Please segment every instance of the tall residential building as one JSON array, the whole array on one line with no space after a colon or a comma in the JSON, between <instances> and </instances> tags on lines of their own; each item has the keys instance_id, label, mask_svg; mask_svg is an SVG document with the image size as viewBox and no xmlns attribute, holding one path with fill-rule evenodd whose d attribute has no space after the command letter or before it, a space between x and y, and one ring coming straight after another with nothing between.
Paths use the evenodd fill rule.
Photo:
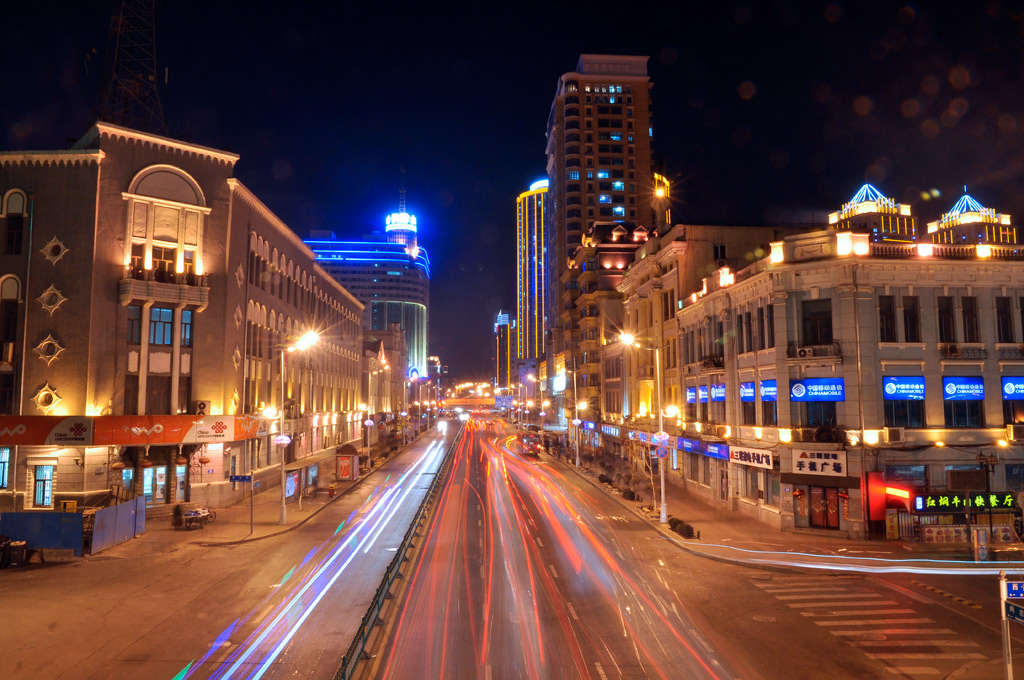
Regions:
<instances>
[{"instance_id":1,"label":"tall residential building","mask_svg":"<svg viewBox=\"0 0 1024 680\"><path fill-rule=\"evenodd\" d=\"M545 225L546 198L549 184L548 179L532 183L528 191L517 196L517 314L516 318L518 333L516 356L520 359L538 358L544 354L547 328L546 303L548 262L545 253L546 238Z\"/></svg>"},{"instance_id":2,"label":"tall residential building","mask_svg":"<svg viewBox=\"0 0 1024 680\"><path fill-rule=\"evenodd\" d=\"M499 312L494 325L495 343L495 375L494 388L508 388L511 382L512 369L516 331L516 320L511 320L508 313Z\"/></svg>"},{"instance_id":3,"label":"tall residential building","mask_svg":"<svg viewBox=\"0 0 1024 680\"><path fill-rule=\"evenodd\" d=\"M568 350L576 353L579 340L575 322L563 318L565 301L559 290L563 274L582 236L594 221L627 221L643 226L657 224L651 153L652 134L650 88L645 56L591 55L580 55L576 70L559 77L547 125L547 170L549 181L547 232L548 291L546 299L550 338L547 354L549 359Z\"/></svg>"},{"instance_id":4,"label":"tall residential building","mask_svg":"<svg viewBox=\"0 0 1024 680\"><path fill-rule=\"evenodd\" d=\"M386 220L383 241L379 233L360 241L340 241L330 232L314 232L306 243L316 254L318 264L345 286L364 305L363 325L366 330L388 330L393 323L398 323L405 335L405 343L408 350L408 365L402 368L406 376L425 376L427 372L427 346L430 266L427 252L417 244L417 218L405 210L404 191L398 212L390 214Z\"/></svg>"}]
</instances>

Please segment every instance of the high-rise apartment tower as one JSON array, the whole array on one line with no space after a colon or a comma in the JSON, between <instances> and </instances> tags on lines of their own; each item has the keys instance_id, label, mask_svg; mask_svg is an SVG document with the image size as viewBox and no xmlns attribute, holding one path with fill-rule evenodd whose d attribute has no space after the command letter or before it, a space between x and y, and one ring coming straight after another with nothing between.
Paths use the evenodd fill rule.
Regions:
<instances>
[{"instance_id":1,"label":"high-rise apartment tower","mask_svg":"<svg viewBox=\"0 0 1024 680\"><path fill-rule=\"evenodd\" d=\"M546 312L547 260L545 256L545 206L549 183L546 179L531 183L529 190L517 196L517 316L518 338L516 356L520 359L532 359L544 355L547 326Z\"/></svg>"}]
</instances>

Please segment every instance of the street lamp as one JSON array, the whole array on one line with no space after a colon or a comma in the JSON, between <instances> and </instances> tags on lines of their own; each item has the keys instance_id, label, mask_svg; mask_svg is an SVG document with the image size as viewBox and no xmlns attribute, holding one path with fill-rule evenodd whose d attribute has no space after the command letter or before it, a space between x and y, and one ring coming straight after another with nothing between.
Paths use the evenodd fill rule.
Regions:
<instances>
[{"instance_id":1,"label":"street lamp","mask_svg":"<svg viewBox=\"0 0 1024 680\"><path fill-rule=\"evenodd\" d=\"M285 448L292 440L284 433L285 391L286 387L285 380L285 357L287 352L305 351L317 344L320 338L319 334L314 331L308 331L298 338L293 344L280 346L281 365L280 370L281 396L281 405L278 410L279 426L279 432L274 442L280 445L280 473L281 479L280 512L279 525L287 525L286 489Z\"/></svg>"},{"instance_id":2,"label":"street lamp","mask_svg":"<svg viewBox=\"0 0 1024 680\"><path fill-rule=\"evenodd\" d=\"M653 350L655 354L655 372L659 431L651 440L659 446L663 446L667 443L668 435L664 430L662 400L662 379L660 357L660 350L659 346L649 347L643 347L631 333L621 333L620 342L632 347ZM664 461L660 456L658 460L660 476L661 496L660 521L663 525L668 522L665 489L665 466Z\"/></svg>"}]
</instances>

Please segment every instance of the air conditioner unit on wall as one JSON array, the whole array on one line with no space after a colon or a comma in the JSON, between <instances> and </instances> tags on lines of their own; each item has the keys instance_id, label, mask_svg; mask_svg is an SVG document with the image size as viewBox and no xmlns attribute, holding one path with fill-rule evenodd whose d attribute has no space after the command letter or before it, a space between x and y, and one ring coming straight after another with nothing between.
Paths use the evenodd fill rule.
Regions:
<instances>
[{"instance_id":1,"label":"air conditioner unit on wall","mask_svg":"<svg viewBox=\"0 0 1024 680\"><path fill-rule=\"evenodd\" d=\"M1019 441L1024 440L1024 424L1009 424L1006 426L1007 436L1007 440Z\"/></svg>"},{"instance_id":2,"label":"air conditioner unit on wall","mask_svg":"<svg viewBox=\"0 0 1024 680\"><path fill-rule=\"evenodd\" d=\"M884 429L884 438L886 443L901 443L905 441L905 432L904 428L888 427Z\"/></svg>"},{"instance_id":3,"label":"air conditioner unit on wall","mask_svg":"<svg viewBox=\"0 0 1024 680\"><path fill-rule=\"evenodd\" d=\"M808 347L801 347L797 349L796 354L797 358L808 358L814 356L814 352L812 348Z\"/></svg>"},{"instance_id":4,"label":"air conditioner unit on wall","mask_svg":"<svg viewBox=\"0 0 1024 680\"><path fill-rule=\"evenodd\" d=\"M193 414L203 416L209 415L210 405L208 401L200 400L193 403Z\"/></svg>"}]
</instances>

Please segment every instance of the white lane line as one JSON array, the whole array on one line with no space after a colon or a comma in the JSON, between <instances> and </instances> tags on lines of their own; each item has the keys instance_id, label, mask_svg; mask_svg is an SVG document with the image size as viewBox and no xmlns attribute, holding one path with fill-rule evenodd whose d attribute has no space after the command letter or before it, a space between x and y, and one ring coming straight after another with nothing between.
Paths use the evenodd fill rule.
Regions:
<instances>
[{"instance_id":1,"label":"white lane line","mask_svg":"<svg viewBox=\"0 0 1024 680\"><path fill-rule=\"evenodd\" d=\"M943 659L954 660L983 659L987 658L985 655L976 653L887 653L885 654L866 654L867 657L878 660L891 659Z\"/></svg>"},{"instance_id":2,"label":"white lane line","mask_svg":"<svg viewBox=\"0 0 1024 680\"><path fill-rule=\"evenodd\" d=\"M553 564L549 564L549 569L553 577L557 579L558 575Z\"/></svg>"},{"instance_id":3,"label":"white lane line","mask_svg":"<svg viewBox=\"0 0 1024 680\"><path fill-rule=\"evenodd\" d=\"M492 680L492 668L489 664L485 666L485 680Z\"/></svg>"},{"instance_id":4,"label":"white lane line","mask_svg":"<svg viewBox=\"0 0 1024 680\"><path fill-rule=\"evenodd\" d=\"M841 602L843 603L829 602L797 603L786 603L789 608L807 608L830 607L841 604L843 606L862 606L867 607L879 605L896 605L896 601L886 600L883 601L875 600L864 602Z\"/></svg>"},{"instance_id":5,"label":"white lane line","mask_svg":"<svg viewBox=\"0 0 1024 680\"><path fill-rule=\"evenodd\" d=\"M894 628L871 631L874 633L885 635L957 635L958 633L950 629L923 629L901 628ZM865 630L837 630L829 631L832 635L841 636L863 635Z\"/></svg>"},{"instance_id":6,"label":"white lane line","mask_svg":"<svg viewBox=\"0 0 1024 680\"><path fill-rule=\"evenodd\" d=\"M885 641L847 641L852 646L908 647L931 646L954 647L979 647L979 643L967 640L887 640Z\"/></svg>"},{"instance_id":7,"label":"white lane line","mask_svg":"<svg viewBox=\"0 0 1024 680\"><path fill-rule=\"evenodd\" d=\"M862 620L830 621L816 621L815 623L820 626L830 626L849 625L853 626L862 625L903 624L919 623L928 624L935 623L931 618L918 618L916 619L884 619Z\"/></svg>"},{"instance_id":8,"label":"white lane line","mask_svg":"<svg viewBox=\"0 0 1024 680\"><path fill-rule=\"evenodd\" d=\"M579 618L574 608L570 602L566 602L566 605L573 619L577 621L579 620Z\"/></svg>"},{"instance_id":9,"label":"white lane line","mask_svg":"<svg viewBox=\"0 0 1024 680\"><path fill-rule=\"evenodd\" d=\"M805 587L793 588L775 588L761 587L765 592L770 594L793 593L805 593L808 589ZM836 587L834 588L815 588L815 593L842 592L851 592L851 589L847 587Z\"/></svg>"},{"instance_id":10,"label":"white lane line","mask_svg":"<svg viewBox=\"0 0 1024 680\"><path fill-rule=\"evenodd\" d=\"M801 612L801 615L807 617L823 617L870 615L893 614L913 614L918 613L912 609L872 609L870 610L856 610L824 612Z\"/></svg>"},{"instance_id":11,"label":"white lane line","mask_svg":"<svg viewBox=\"0 0 1024 680\"><path fill-rule=\"evenodd\" d=\"M479 526L477 527L482 527L483 525L483 524L481 519L478 519L477 525Z\"/></svg>"},{"instance_id":12,"label":"white lane line","mask_svg":"<svg viewBox=\"0 0 1024 680\"><path fill-rule=\"evenodd\" d=\"M539 537L535 537L535 541L539 547L543 548L544 547L542 542L540 538Z\"/></svg>"},{"instance_id":13,"label":"white lane line","mask_svg":"<svg viewBox=\"0 0 1024 680\"><path fill-rule=\"evenodd\" d=\"M602 680L607 680L607 675L606 675L602 666L599 662L595 662L594 665L599 675Z\"/></svg>"},{"instance_id":14,"label":"white lane line","mask_svg":"<svg viewBox=\"0 0 1024 680\"><path fill-rule=\"evenodd\" d=\"M800 600L823 599L831 598L840 599L860 599L881 598L882 596L877 593L850 593L852 594L840 595L835 594L823 595L810 594L804 595L782 596L777 596L777 599L785 601L788 600Z\"/></svg>"},{"instance_id":15,"label":"white lane line","mask_svg":"<svg viewBox=\"0 0 1024 680\"><path fill-rule=\"evenodd\" d=\"M483 579L486 577L484 564L483 566L482 563L479 568L480 574L480 578Z\"/></svg>"},{"instance_id":16,"label":"white lane line","mask_svg":"<svg viewBox=\"0 0 1024 680\"><path fill-rule=\"evenodd\" d=\"M269 603L252 621L258 626L274 609L275 605Z\"/></svg>"}]
</instances>

